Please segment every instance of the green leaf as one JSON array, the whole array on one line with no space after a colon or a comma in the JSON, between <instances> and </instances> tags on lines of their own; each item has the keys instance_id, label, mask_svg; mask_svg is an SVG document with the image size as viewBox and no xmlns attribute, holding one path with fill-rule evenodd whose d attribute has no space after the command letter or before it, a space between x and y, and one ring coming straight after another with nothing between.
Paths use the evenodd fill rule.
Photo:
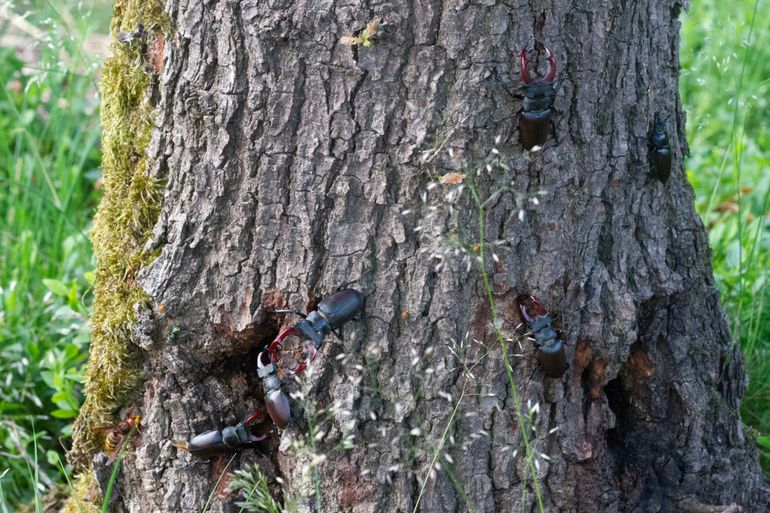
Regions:
<instances>
[{"instance_id":1,"label":"green leaf","mask_svg":"<svg viewBox=\"0 0 770 513\"><path fill-rule=\"evenodd\" d=\"M75 359L80 355L80 350L78 346L74 344L70 343L65 348L65 357L67 361Z\"/></svg>"},{"instance_id":2,"label":"green leaf","mask_svg":"<svg viewBox=\"0 0 770 513\"><path fill-rule=\"evenodd\" d=\"M49 388L56 389L57 387L55 386L54 379L54 373L51 371L41 371L39 374L42 379Z\"/></svg>"},{"instance_id":3,"label":"green leaf","mask_svg":"<svg viewBox=\"0 0 770 513\"><path fill-rule=\"evenodd\" d=\"M67 297L69 294L69 288L65 285L61 281L52 279L42 279L43 283L46 287L49 290L53 293L58 296Z\"/></svg>"},{"instance_id":4,"label":"green leaf","mask_svg":"<svg viewBox=\"0 0 770 513\"><path fill-rule=\"evenodd\" d=\"M67 402L67 394L64 390L60 390L53 395L51 399L55 404L62 406L58 403L65 403L68 407Z\"/></svg>"},{"instance_id":5,"label":"green leaf","mask_svg":"<svg viewBox=\"0 0 770 513\"><path fill-rule=\"evenodd\" d=\"M77 411L69 409L56 409L51 412L51 416L55 418L64 419L69 419L77 417Z\"/></svg>"},{"instance_id":6,"label":"green leaf","mask_svg":"<svg viewBox=\"0 0 770 513\"><path fill-rule=\"evenodd\" d=\"M69 397L65 395L65 396L64 400L57 401L53 402L62 410L72 410L72 403L69 399Z\"/></svg>"},{"instance_id":7,"label":"green leaf","mask_svg":"<svg viewBox=\"0 0 770 513\"><path fill-rule=\"evenodd\" d=\"M57 452L52 450L48 450L47 452L46 450L46 458L48 462L51 466L56 466L59 460L59 456Z\"/></svg>"}]
</instances>

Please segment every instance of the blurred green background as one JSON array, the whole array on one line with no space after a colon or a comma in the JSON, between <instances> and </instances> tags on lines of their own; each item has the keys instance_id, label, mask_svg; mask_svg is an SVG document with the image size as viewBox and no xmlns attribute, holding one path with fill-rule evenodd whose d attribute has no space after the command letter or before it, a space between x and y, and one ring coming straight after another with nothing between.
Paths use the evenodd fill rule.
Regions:
<instances>
[{"instance_id":1,"label":"blurred green background","mask_svg":"<svg viewBox=\"0 0 770 513\"><path fill-rule=\"evenodd\" d=\"M64 481L63 452L82 397L82 371L87 355L89 334L90 284L94 263L87 234L100 195L99 104L97 89L99 67L108 50L109 3L64 0L0 2L0 196L0 511L13 511L19 503L39 498L51 484ZM756 1L722 2L706 0L693 3L689 12L682 15L681 92L688 118L687 131L691 155L687 162L687 174L696 192L696 207L709 231L716 280L730 318L734 342L742 347L751 381L743 402L743 416L763 452L763 466L770 471L770 295L767 282L770 265L769 201L770 120L767 115L770 83L770 37L766 20L770 18L768 3Z\"/></svg>"}]
</instances>

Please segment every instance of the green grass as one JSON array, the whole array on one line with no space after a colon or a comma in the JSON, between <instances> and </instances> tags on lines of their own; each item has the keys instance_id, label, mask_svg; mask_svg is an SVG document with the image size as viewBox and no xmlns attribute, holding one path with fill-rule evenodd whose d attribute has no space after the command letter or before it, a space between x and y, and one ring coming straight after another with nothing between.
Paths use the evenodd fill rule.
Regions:
<instances>
[{"instance_id":1,"label":"green grass","mask_svg":"<svg viewBox=\"0 0 770 513\"><path fill-rule=\"evenodd\" d=\"M0 252L0 470L4 509L38 497L49 484L63 480L59 460L82 399L81 372L87 354L90 277L94 265L87 233L98 198L96 187L100 174L98 103L94 88L97 63L82 50L82 44L92 31L91 19L73 5L58 5L65 17L49 3L28 20L35 30L31 32L18 16L23 5L0 3L0 35L24 40L26 62L19 59L14 48L0 48Z\"/></svg>"},{"instance_id":2,"label":"green grass","mask_svg":"<svg viewBox=\"0 0 770 513\"><path fill-rule=\"evenodd\" d=\"M296 511L296 507L291 499L287 497L283 500L286 504L282 505L272 497L267 477L262 473L258 465L254 464L235 471L232 475L228 488L229 492L237 495L242 500L236 503L240 508L237 513L251 512L268 513L288 513Z\"/></svg>"},{"instance_id":3,"label":"green grass","mask_svg":"<svg viewBox=\"0 0 770 513\"><path fill-rule=\"evenodd\" d=\"M770 269L770 223L768 204L770 188L770 121L767 114L770 97L770 34L767 21L770 17L770 3L755 0L724 3L712 0L702 0L691 4L690 12L685 15L683 29L681 92L688 116L687 132L691 155L686 164L688 177L696 190L696 207L708 228L716 282L731 321L733 341L742 347L750 380L742 407L743 420L766 437L770 431L770 289L767 282ZM770 447L765 445L763 459L766 471L770 471Z\"/></svg>"}]
</instances>

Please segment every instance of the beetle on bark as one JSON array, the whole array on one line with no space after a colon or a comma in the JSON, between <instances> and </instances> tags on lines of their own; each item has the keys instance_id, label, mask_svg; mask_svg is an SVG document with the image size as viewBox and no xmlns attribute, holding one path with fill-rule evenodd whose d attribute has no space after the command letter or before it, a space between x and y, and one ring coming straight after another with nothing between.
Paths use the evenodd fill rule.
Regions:
<instances>
[{"instance_id":1,"label":"beetle on bark","mask_svg":"<svg viewBox=\"0 0 770 513\"><path fill-rule=\"evenodd\" d=\"M276 366L271 359L270 351L264 351L258 355L257 372L258 376L262 381L265 405L274 424L281 429L284 429L288 424L291 414L288 398L281 389L282 383L277 375Z\"/></svg>"},{"instance_id":2,"label":"beetle on bark","mask_svg":"<svg viewBox=\"0 0 770 513\"><path fill-rule=\"evenodd\" d=\"M520 140L525 149L530 150L536 146L542 146L547 138L552 114L555 95L554 81L556 76L556 65L553 53L546 47L539 42L536 46L544 49L547 55L549 66L547 74L541 79L533 79L530 75L528 69L527 51L526 47L522 49L520 56L522 79L524 83L524 99L519 119Z\"/></svg>"},{"instance_id":3,"label":"beetle on bark","mask_svg":"<svg viewBox=\"0 0 770 513\"><path fill-rule=\"evenodd\" d=\"M667 181L671 173L672 161L671 151L669 143L669 138L664 121L660 117L660 113L656 111L649 138L650 153L651 151L650 159L653 173L663 184Z\"/></svg>"},{"instance_id":4,"label":"beetle on bark","mask_svg":"<svg viewBox=\"0 0 770 513\"><path fill-rule=\"evenodd\" d=\"M256 410L253 414L234 426L228 426L220 430L211 430L194 436L190 442L182 442L174 443L175 446L189 452L193 456L207 460L222 453L239 451L243 449L256 447L257 443L267 438L268 435L254 435L248 430L249 426L264 417L264 413L260 410Z\"/></svg>"},{"instance_id":5,"label":"beetle on bark","mask_svg":"<svg viewBox=\"0 0 770 513\"><path fill-rule=\"evenodd\" d=\"M280 310L276 312L290 312L297 313L305 318L297 323L281 331L269 347L258 356L257 373L262 381L268 413L275 424L282 429L287 426L291 415L288 399L281 389L282 383L278 373L301 375L312 361L327 335L334 332L363 309L364 303L363 294L353 289L343 289L320 301L316 310L307 315L289 310Z\"/></svg>"},{"instance_id":6,"label":"beetle on bark","mask_svg":"<svg viewBox=\"0 0 770 513\"><path fill-rule=\"evenodd\" d=\"M547 376L554 378L561 378L568 367L563 341L556 330L552 326L552 319L541 302L532 295L523 294L516 297L516 303L522 320L529 328L537 346L537 358Z\"/></svg>"}]
</instances>

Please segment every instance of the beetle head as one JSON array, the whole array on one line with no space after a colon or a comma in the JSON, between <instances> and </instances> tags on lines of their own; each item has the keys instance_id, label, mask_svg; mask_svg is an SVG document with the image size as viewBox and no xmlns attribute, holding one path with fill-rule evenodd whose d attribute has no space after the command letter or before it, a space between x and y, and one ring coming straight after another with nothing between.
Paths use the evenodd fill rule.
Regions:
<instances>
[{"instance_id":1,"label":"beetle head","mask_svg":"<svg viewBox=\"0 0 770 513\"><path fill-rule=\"evenodd\" d=\"M668 134L666 129L665 120L661 119L660 113L656 112L654 115L652 130L650 137L652 144L657 147L664 147L668 145Z\"/></svg>"},{"instance_id":2,"label":"beetle head","mask_svg":"<svg viewBox=\"0 0 770 513\"><path fill-rule=\"evenodd\" d=\"M534 296L527 294L522 294L516 297L516 302L522 321L523 322L529 325L537 318L547 315L547 311L542 303Z\"/></svg>"}]
</instances>

